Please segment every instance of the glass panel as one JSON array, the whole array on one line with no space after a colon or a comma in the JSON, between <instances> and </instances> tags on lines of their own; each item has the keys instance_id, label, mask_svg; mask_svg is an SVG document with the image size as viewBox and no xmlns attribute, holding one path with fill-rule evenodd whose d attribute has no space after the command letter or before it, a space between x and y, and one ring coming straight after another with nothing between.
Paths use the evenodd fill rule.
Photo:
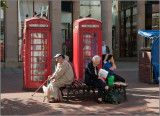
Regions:
<instances>
[{"instance_id":1,"label":"glass panel","mask_svg":"<svg viewBox=\"0 0 160 116\"><path fill-rule=\"evenodd\" d=\"M61 4L61 16L62 36L61 40L62 42L62 53L68 55L70 57L70 61L72 61L73 53L72 54L73 46L68 44L68 43L72 44L72 40L73 42L72 37L73 39L72 34L73 36L72 31L72 19L73 11L72 13L73 2L62 1Z\"/></svg>"},{"instance_id":2,"label":"glass panel","mask_svg":"<svg viewBox=\"0 0 160 116\"><path fill-rule=\"evenodd\" d=\"M42 49L46 47L43 45L31 45L31 50L44 50Z\"/></svg>"},{"instance_id":3,"label":"glass panel","mask_svg":"<svg viewBox=\"0 0 160 116\"><path fill-rule=\"evenodd\" d=\"M44 51L31 51L31 56L44 56Z\"/></svg>"},{"instance_id":4,"label":"glass panel","mask_svg":"<svg viewBox=\"0 0 160 116\"><path fill-rule=\"evenodd\" d=\"M84 39L84 44L91 44L91 39Z\"/></svg>"},{"instance_id":5,"label":"glass panel","mask_svg":"<svg viewBox=\"0 0 160 116\"><path fill-rule=\"evenodd\" d=\"M44 80L44 76L31 76L31 80L34 81L43 81Z\"/></svg>"},{"instance_id":6,"label":"glass panel","mask_svg":"<svg viewBox=\"0 0 160 116\"><path fill-rule=\"evenodd\" d=\"M30 74L37 75L44 75L44 70L32 70L32 73Z\"/></svg>"},{"instance_id":7,"label":"glass panel","mask_svg":"<svg viewBox=\"0 0 160 116\"><path fill-rule=\"evenodd\" d=\"M32 68L44 69L44 64L38 63L32 63L31 65L31 69Z\"/></svg>"},{"instance_id":8,"label":"glass panel","mask_svg":"<svg viewBox=\"0 0 160 116\"><path fill-rule=\"evenodd\" d=\"M31 33L31 38L47 38L47 33Z\"/></svg>"},{"instance_id":9,"label":"glass panel","mask_svg":"<svg viewBox=\"0 0 160 116\"><path fill-rule=\"evenodd\" d=\"M120 14L120 18L124 18L124 11L121 11Z\"/></svg>"},{"instance_id":10,"label":"glass panel","mask_svg":"<svg viewBox=\"0 0 160 116\"><path fill-rule=\"evenodd\" d=\"M123 1L121 1L121 9L125 9L125 2Z\"/></svg>"},{"instance_id":11,"label":"glass panel","mask_svg":"<svg viewBox=\"0 0 160 116\"><path fill-rule=\"evenodd\" d=\"M137 7L134 7L133 10L133 15L137 15Z\"/></svg>"},{"instance_id":12,"label":"glass panel","mask_svg":"<svg viewBox=\"0 0 160 116\"><path fill-rule=\"evenodd\" d=\"M125 43L126 41L126 57L129 57L129 53L130 41L130 29L127 29L126 32Z\"/></svg>"},{"instance_id":13,"label":"glass panel","mask_svg":"<svg viewBox=\"0 0 160 116\"><path fill-rule=\"evenodd\" d=\"M95 50L93 51L97 50L99 49L95 49L99 46L93 45L91 45L91 50Z\"/></svg>"},{"instance_id":14,"label":"glass panel","mask_svg":"<svg viewBox=\"0 0 160 116\"><path fill-rule=\"evenodd\" d=\"M45 39L45 44L47 44L47 39Z\"/></svg>"},{"instance_id":15,"label":"glass panel","mask_svg":"<svg viewBox=\"0 0 160 116\"><path fill-rule=\"evenodd\" d=\"M127 9L126 12L126 17L130 16L131 14L130 13L130 9Z\"/></svg>"},{"instance_id":16,"label":"glass panel","mask_svg":"<svg viewBox=\"0 0 160 116\"><path fill-rule=\"evenodd\" d=\"M19 61L22 61L22 56L21 58L22 52L22 47L23 39L23 35L24 21L26 18L27 13L29 16L29 18L31 18L33 14L33 1L18 0L18 39L19 53L19 59L18 57Z\"/></svg>"},{"instance_id":17,"label":"glass panel","mask_svg":"<svg viewBox=\"0 0 160 116\"><path fill-rule=\"evenodd\" d=\"M126 27L130 27L131 26L130 21L131 20L130 17L131 19L130 13L130 9L129 9L127 10L126 11Z\"/></svg>"},{"instance_id":18,"label":"glass panel","mask_svg":"<svg viewBox=\"0 0 160 116\"><path fill-rule=\"evenodd\" d=\"M31 62L43 62L47 60L47 57L31 57Z\"/></svg>"},{"instance_id":19,"label":"glass panel","mask_svg":"<svg viewBox=\"0 0 160 116\"><path fill-rule=\"evenodd\" d=\"M91 56L91 51L83 51L83 56Z\"/></svg>"},{"instance_id":20,"label":"glass panel","mask_svg":"<svg viewBox=\"0 0 160 116\"><path fill-rule=\"evenodd\" d=\"M137 15L134 15L133 18L133 23L132 24L133 28L136 28L137 26Z\"/></svg>"},{"instance_id":21,"label":"glass panel","mask_svg":"<svg viewBox=\"0 0 160 116\"><path fill-rule=\"evenodd\" d=\"M131 1L125 1L125 8L127 8L131 5Z\"/></svg>"},{"instance_id":22,"label":"glass panel","mask_svg":"<svg viewBox=\"0 0 160 116\"><path fill-rule=\"evenodd\" d=\"M92 57L98 53L96 51L92 51L91 54Z\"/></svg>"},{"instance_id":23,"label":"glass panel","mask_svg":"<svg viewBox=\"0 0 160 116\"><path fill-rule=\"evenodd\" d=\"M31 44L41 44L42 42L42 40L40 39L31 39Z\"/></svg>"},{"instance_id":24,"label":"glass panel","mask_svg":"<svg viewBox=\"0 0 160 116\"><path fill-rule=\"evenodd\" d=\"M43 14L45 14L47 19L49 18L49 2L47 1L35 1L34 3L35 9L37 13L38 14L42 15L39 17L43 17Z\"/></svg>"},{"instance_id":25,"label":"glass panel","mask_svg":"<svg viewBox=\"0 0 160 116\"><path fill-rule=\"evenodd\" d=\"M133 5L137 4L137 1L131 1L131 5Z\"/></svg>"},{"instance_id":26,"label":"glass panel","mask_svg":"<svg viewBox=\"0 0 160 116\"><path fill-rule=\"evenodd\" d=\"M89 45L85 45L83 48L83 50L91 50L91 47Z\"/></svg>"},{"instance_id":27,"label":"glass panel","mask_svg":"<svg viewBox=\"0 0 160 116\"><path fill-rule=\"evenodd\" d=\"M152 4L152 30L159 30L159 21L160 23L159 14L160 16L159 8L159 4Z\"/></svg>"},{"instance_id":28,"label":"glass panel","mask_svg":"<svg viewBox=\"0 0 160 116\"><path fill-rule=\"evenodd\" d=\"M98 20L101 20L101 2L99 1L80 1L80 16L85 17L91 17Z\"/></svg>"}]
</instances>

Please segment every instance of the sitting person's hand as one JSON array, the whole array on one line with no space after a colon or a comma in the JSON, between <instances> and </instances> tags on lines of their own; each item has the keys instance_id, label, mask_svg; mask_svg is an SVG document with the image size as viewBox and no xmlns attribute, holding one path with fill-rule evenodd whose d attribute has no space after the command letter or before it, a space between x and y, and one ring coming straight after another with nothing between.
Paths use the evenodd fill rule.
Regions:
<instances>
[{"instance_id":1,"label":"sitting person's hand","mask_svg":"<svg viewBox=\"0 0 160 116\"><path fill-rule=\"evenodd\" d=\"M98 79L100 79L105 83L106 83L104 79L102 78L104 77L98 77Z\"/></svg>"},{"instance_id":2,"label":"sitting person's hand","mask_svg":"<svg viewBox=\"0 0 160 116\"><path fill-rule=\"evenodd\" d=\"M52 79L52 75L49 75L48 78L48 80L51 80Z\"/></svg>"}]
</instances>

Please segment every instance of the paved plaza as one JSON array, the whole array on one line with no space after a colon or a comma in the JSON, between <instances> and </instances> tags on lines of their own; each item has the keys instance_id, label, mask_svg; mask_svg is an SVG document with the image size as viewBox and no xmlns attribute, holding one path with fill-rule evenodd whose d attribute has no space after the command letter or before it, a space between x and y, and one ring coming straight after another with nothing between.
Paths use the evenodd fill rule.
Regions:
<instances>
[{"instance_id":1,"label":"paved plaza","mask_svg":"<svg viewBox=\"0 0 160 116\"><path fill-rule=\"evenodd\" d=\"M96 103L96 96L88 95L87 98L83 99L82 97L74 97L70 101L70 103L65 103L65 97L62 103L51 103L43 102L43 93L41 90L32 97L33 91L27 92L22 89L23 87L23 72L22 68L11 68L1 69L1 114L4 115L128 115L126 116L135 115L159 115L159 85L157 84L150 84L139 82L138 77L138 62L116 62L117 66L117 68L116 73L125 78L127 83L128 83L127 91L127 95L128 101L125 101L120 104L116 105L107 103L108 104L100 104Z\"/></svg>"}]
</instances>

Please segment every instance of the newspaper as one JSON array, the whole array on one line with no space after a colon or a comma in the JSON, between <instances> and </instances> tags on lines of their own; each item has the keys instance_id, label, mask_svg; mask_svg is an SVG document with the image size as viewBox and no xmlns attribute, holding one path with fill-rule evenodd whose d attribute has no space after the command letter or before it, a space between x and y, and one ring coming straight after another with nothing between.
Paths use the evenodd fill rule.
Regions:
<instances>
[{"instance_id":1,"label":"newspaper","mask_svg":"<svg viewBox=\"0 0 160 116\"><path fill-rule=\"evenodd\" d=\"M105 69L100 69L98 74L100 77L107 78L108 74L108 71L104 70Z\"/></svg>"}]
</instances>

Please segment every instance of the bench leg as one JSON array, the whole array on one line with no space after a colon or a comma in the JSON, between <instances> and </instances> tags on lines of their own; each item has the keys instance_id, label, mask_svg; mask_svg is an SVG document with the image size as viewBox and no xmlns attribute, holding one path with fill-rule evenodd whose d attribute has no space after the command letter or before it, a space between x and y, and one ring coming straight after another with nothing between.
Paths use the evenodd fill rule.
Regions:
<instances>
[{"instance_id":1,"label":"bench leg","mask_svg":"<svg viewBox=\"0 0 160 116\"><path fill-rule=\"evenodd\" d=\"M127 101L126 90L125 86L123 89L124 93L124 101Z\"/></svg>"},{"instance_id":2,"label":"bench leg","mask_svg":"<svg viewBox=\"0 0 160 116\"><path fill-rule=\"evenodd\" d=\"M93 93L95 96L95 88L93 88Z\"/></svg>"},{"instance_id":3,"label":"bench leg","mask_svg":"<svg viewBox=\"0 0 160 116\"><path fill-rule=\"evenodd\" d=\"M67 89L67 103L69 103L69 97L70 89Z\"/></svg>"}]
</instances>

